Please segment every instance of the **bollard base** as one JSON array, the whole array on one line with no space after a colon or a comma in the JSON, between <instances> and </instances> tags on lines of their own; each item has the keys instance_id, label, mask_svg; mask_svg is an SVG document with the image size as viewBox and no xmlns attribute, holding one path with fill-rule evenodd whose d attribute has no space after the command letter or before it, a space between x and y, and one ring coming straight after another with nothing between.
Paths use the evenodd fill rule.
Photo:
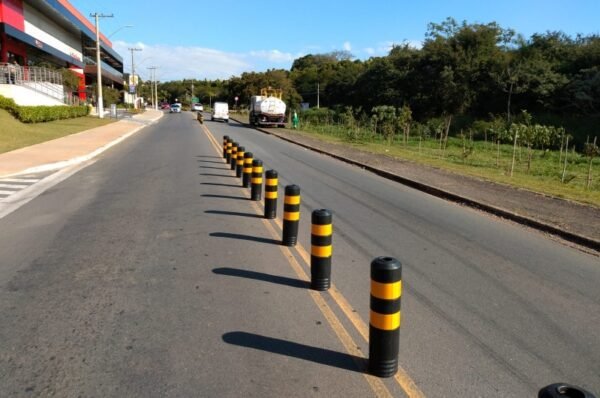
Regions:
<instances>
[{"instance_id":1,"label":"bollard base","mask_svg":"<svg viewBox=\"0 0 600 398\"><path fill-rule=\"evenodd\" d=\"M391 377L395 375L398 369L398 360L383 361L379 361L376 363L369 362L369 367L368 369L370 374L377 377L386 378Z\"/></svg>"},{"instance_id":2,"label":"bollard base","mask_svg":"<svg viewBox=\"0 0 600 398\"><path fill-rule=\"evenodd\" d=\"M311 289L318 291L325 291L329 289L331 285L331 283L330 279L319 279L317 280L311 280Z\"/></svg>"},{"instance_id":3,"label":"bollard base","mask_svg":"<svg viewBox=\"0 0 600 398\"><path fill-rule=\"evenodd\" d=\"M282 244L283 246L287 246L292 247L290 246L295 246L297 242L297 237L289 237L291 238L284 239L282 240Z\"/></svg>"},{"instance_id":4,"label":"bollard base","mask_svg":"<svg viewBox=\"0 0 600 398\"><path fill-rule=\"evenodd\" d=\"M556 383L545 387L539 390L538 394L538 398L568 398L572 397L583 398L594 398L593 394L577 386L572 385L564 383Z\"/></svg>"},{"instance_id":5,"label":"bollard base","mask_svg":"<svg viewBox=\"0 0 600 398\"><path fill-rule=\"evenodd\" d=\"M275 219L276 217L276 213L274 212L270 212L272 213L265 213L264 216L265 219Z\"/></svg>"}]
</instances>

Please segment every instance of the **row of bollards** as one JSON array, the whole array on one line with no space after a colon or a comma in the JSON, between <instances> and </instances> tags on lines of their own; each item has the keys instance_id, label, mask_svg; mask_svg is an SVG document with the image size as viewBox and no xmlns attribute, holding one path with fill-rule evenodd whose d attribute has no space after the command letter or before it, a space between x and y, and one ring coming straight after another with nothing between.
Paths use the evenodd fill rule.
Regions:
<instances>
[{"instance_id":1,"label":"row of bollards","mask_svg":"<svg viewBox=\"0 0 600 398\"><path fill-rule=\"evenodd\" d=\"M402 264L393 257L377 257L371 262L370 271L371 284L370 289L369 342L369 352L368 369L371 374L380 377L391 377L398 371L399 335L401 320ZM327 291L331 286L332 244L332 213L324 208L312 211L311 226L311 254L310 258L311 276L310 288L319 291ZM225 135L223 141L223 156L238 178L242 178L242 187L251 188L250 199L254 201L260 201L262 196L263 164L260 159L253 159L253 154ZM282 246L296 246L300 216L300 186L288 184L285 188L283 221ZM275 219L277 214L278 184L278 173L274 170L267 170L265 174L264 219ZM542 388L538 393L538 398L578 397L587 398L595 398L592 394L576 386L563 383L557 383Z\"/></svg>"},{"instance_id":2,"label":"row of bollards","mask_svg":"<svg viewBox=\"0 0 600 398\"><path fill-rule=\"evenodd\" d=\"M369 326L369 373L383 378L392 376L397 372L398 364L400 320L400 302L402 286L401 277L401 263L392 257L377 257L371 263L370 319ZM312 212L311 225L311 252L310 261L311 275L310 288L319 291L327 291L331 286L332 244L333 227L331 210L319 209ZM260 201L262 197L263 171L263 164L261 160L253 158L253 154L227 136L223 137L223 156L238 178L242 177L242 187L250 188L250 200ZM296 185L285 186L283 217L282 246L293 246L297 244L301 204L300 187ZM265 174L264 215L265 219L275 219L277 214L278 184L278 173L274 170L267 170Z\"/></svg>"}]
</instances>

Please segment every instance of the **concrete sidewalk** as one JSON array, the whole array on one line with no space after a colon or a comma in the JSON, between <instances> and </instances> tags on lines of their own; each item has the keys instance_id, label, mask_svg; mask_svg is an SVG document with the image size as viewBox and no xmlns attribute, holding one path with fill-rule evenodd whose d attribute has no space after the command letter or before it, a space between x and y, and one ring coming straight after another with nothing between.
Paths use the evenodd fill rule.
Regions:
<instances>
[{"instance_id":1,"label":"concrete sidewalk","mask_svg":"<svg viewBox=\"0 0 600 398\"><path fill-rule=\"evenodd\" d=\"M88 160L121 141L144 127L157 121L163 116L163 111L148 110L131 118L70 135L31 146L0 154L0 178L16 174L37 172L57 169Z\"/></svg>"}]
</instances>

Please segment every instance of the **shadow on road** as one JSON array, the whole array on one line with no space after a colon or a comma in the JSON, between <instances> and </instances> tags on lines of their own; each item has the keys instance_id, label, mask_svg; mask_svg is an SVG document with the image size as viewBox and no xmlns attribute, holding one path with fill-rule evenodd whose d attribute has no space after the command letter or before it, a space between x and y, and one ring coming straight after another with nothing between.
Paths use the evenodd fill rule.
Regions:
<instances>
[{"instance_id":1,"label":"shadow on road","mask_svg":"<svg viewBox=\"0 0 600 398\"><path fill-rule=\"evenodd\" d=\"M222 164L227 164L223 161L215 161L211 160L197 159L197 162L207 163Z\"/></svg>"},{"instance_id":2,"label":"shadow on road","mask_svg":"<svg viewBox=\"0 0 600 398\"><path fill-rule=\"evenodd\" d=\"M267 282L298 288L308 289L310 286L309 282L301 280L280 276L248 270L225 267L212 269L213 273L220 275L234 276L239 277Z\"/></svg>"},{"instance_id":3,"label":"shadow on road","mask_svg":"<svg viewBox=\"0 0 600 398\"><path fill-rule=\"evenodd\" d=\"M366 372L366 359L359 357L326 349L306 345L270 337L238 331L225 333L222 337L223 341L229 344L250 348L301 359L346 370L362 373Z\"/></svg>"},{"instance_id":4,"label":"shadow on road","mask_svg":"<svg viewBox=\"0 0 600 398\"><path fill-rule=\"evenodd\" d=\"M207 176L224 177L231 177L236 178L236 176L234 175L227 175L219 174L203 173L199 173L199 175Z\"/></svg>"},{"instance_id":5,"label":"shadow on road","mask_svg":"<svg viewBox=\"0 0 600 398\"><path fill-rule=\"evenodd\" d=\"M197 167L202 168L210 169L225 170L230 170L230 167L218 167L210 166L200 165ZM224 166L227 164L223 164ZM231 171L233 171L232 169Z\"/></svg>"},{"instance_id":6,"label":"shadow on road","mask_svg":"<svg viewBox=\"0 0 600 398\"><path fill-rule=\"evenodd\" d=\"M206 182L202 182L201 185L219 186L230 187L238 188L242 188L244 187L240 184L230 184L216 183Z\"/></svg>"},{"instance_id":7,"label":"shadow on road","mask_svg":"<svg viewBox=\"0 0 600 398\"><path fill-rule=\"evenodd\" d=\"M265 243L274 244L280 245L282 241L273 239L259 237L248 235L230 233L220 232L209 233L209 236L216 237L236 239L243 240L253 241L261 243Z\"/></svg>"},{"instance_id":8,"label":"shadow on road","mask_svg":"<svg viewBox=\"0 0 600 398\"><path fill-rule=\"evenodd\" d=\"M196 155L197 158L213 158L220 159L223 157L216 156L200 155Z\"/></svg>"},{"instance_id":9,"label":"shadow on road","mask_svg":"<svg viewBox=\"0 0 600 398\"><path fill-rule=\"evenodd\" d=\"M240 200L249 200L249 199L245 197L233 196L224 195L208 194L203 194L200 196L204 197L213 198L231 199Z\"/></svg>"},{"instance_id":10,"label":"shadow on road","mask_svg":"<svg viewBox=\"0 0 600 398\"><path fill-rule=\"evenodd\" d=\"M253 218L258 218L260 219L265 218L261 215L260 215L252 213L232 212L228 211L214 210L206 210L205 213L208 214L229 215L233 216L237 216Z\"/></svg>"}]
</instances>

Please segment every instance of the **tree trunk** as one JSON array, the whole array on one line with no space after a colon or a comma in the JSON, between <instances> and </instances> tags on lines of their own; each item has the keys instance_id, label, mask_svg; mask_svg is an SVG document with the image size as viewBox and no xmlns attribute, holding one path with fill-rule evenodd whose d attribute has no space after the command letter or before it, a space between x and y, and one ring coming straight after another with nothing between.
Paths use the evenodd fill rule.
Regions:
<instances>
[{"instance_id":1,"label":"tree trunk","mask_svg":"<svg viewBox=\"0 0 600 398\"><path fill-rule=\"evenodd\" d=\"M515 132L513 148L513 153L510 172L510 177L514 177L513 176L515 161L517 145L517 140L518 134Z\"/></svg>"},{"instance_id":2,"label":"tree trunk","mask_svg":"<svg viewBox=\"0 0 600 398\"><path fill-rule=\"evenodd\" d=\"M561 137L560 149L559 156L559 169L562 162L562 156L564 141L564 133Z\"/></svg>"},{"instance_id":3,"label":"tree trunk","mask_svg":"<svg viewBox=\"0 0 600 398\"><path fill-rule=\"evenodd\" d=\"M511 116L510 111L511 99L513 88L514 83L511 82L510 86L509 87L508 97L507 104L507 122L510 126Z\"/></svg>"},{"instance_id":4,"label":"tree trunk","mask_svg":"<svg viewBox=\"0 0 600 398\"><path fill-rule=\"evenodd\" d=\"M565 175L566 175L566 171L568 160L568 150L569 138L567 135L565 150L565 158L564 165L561 178L561 183L564 183Z\"/></svg>"},{"instance_id":5,"label":"tree trunk","mask_svg":"<svg viewBox=\"0 0 600 398\"><path fill-rule=\"evenodd\" d=\"M500 141L501 140L497 139L497 149L496 164L497 169L499 166L500 148Z\"/></svg>"},{"instance_id":6,"label":"tree trunk","mask_svg":"<svg viewBox=\"0 0 600 398\"><path fill-rule=\"evenodd\" d=\"M443 147L442 158L446 157L445 156L445 153L447 146L449 131L453 116L451 115L449 115L446 120L446 124L444 134L444 138L443 143L444 143Z\"/></svg>"},{"instance_id":7,"label":"tree trunk","mask_svg":"<svg viewBox=\"0 0 600 398\"><path fill-rule=\"evenodd\" d=\"M594 156L593 152L590 157L587 180L586 189L588 189L591 187L592 177L592 167ZM593 146L594 148L596 147L597 137L594 138Z\"/></svg>"}]
</instances>

